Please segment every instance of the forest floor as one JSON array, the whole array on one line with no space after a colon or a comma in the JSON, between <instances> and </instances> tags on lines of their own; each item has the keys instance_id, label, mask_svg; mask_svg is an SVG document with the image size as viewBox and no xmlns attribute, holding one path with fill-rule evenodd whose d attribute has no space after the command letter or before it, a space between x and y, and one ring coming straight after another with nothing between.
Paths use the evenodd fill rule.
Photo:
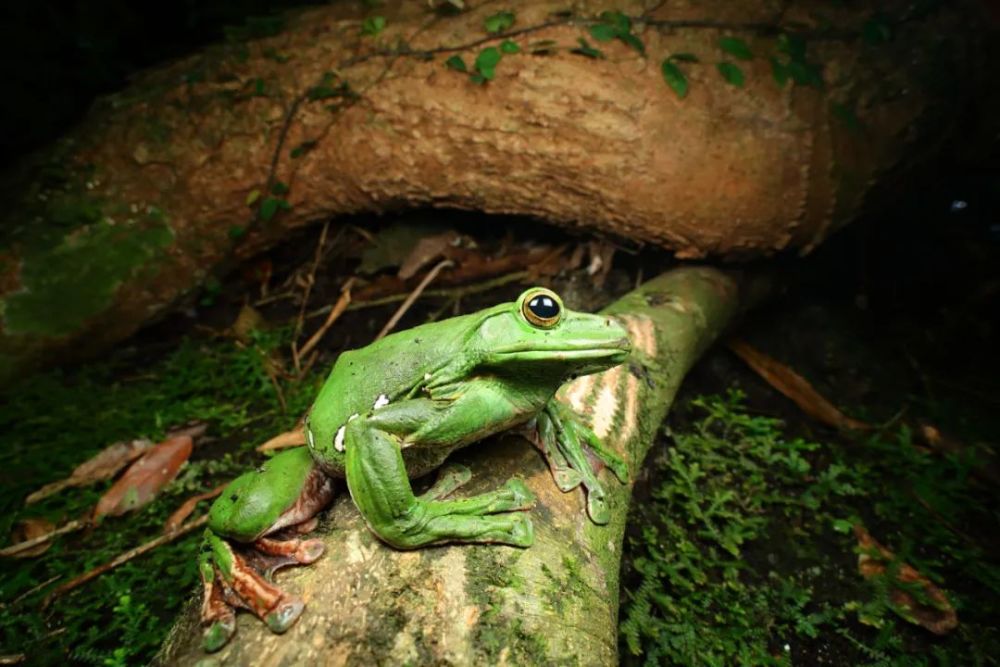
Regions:
<instances>
[{"instance_id":1,"label":"forest floor","mask_svg":"<svg viewBox=\"0 0 1000 667\"><path fill-rule=\"evenodd\" d=\"M875 427L865 432L841 432L812 420L719 344L691 372L640 479L626 543L621 612L621 656L624 664L766 664L833 665L996 664L1000 653L1000 571L996 473L990 448L1000 432L1000 392L995 351L997 284L982 267L996 266L1000 248L995 239L950 231L944 244L930 231L901 244L892 225L850 230L806 260L779 259L776 266L785 291L737 326L732 333L791 367L844 412ZM26 534L88 515L111 484L108 480L64 490L27 506L23 499L113 443L144 437L156 442L172 428L199 421L207 426L186 465L145 507L58 537L40 554L2 561L0 584L0 653L8 663L135 665L150 660L184 602L196 593L199 531L183 536L63 594L52 595L59 585L162 533L165 520L185 499L216 487L263 460L254 447L293 426L311 402L339 350L363 346L385 325L415 282L445 255L454 261L402 317L397 330L516 297L527 281L550 284L576 309L596 309L674 263L663 253L574 238L522 221L491 219L490 232L474 214L433 214L408 218L407 229L366 219L308 231L209 286L182 310L137 335L104 358L70 369L46 371L8 388L0 404L0 535ZM910 619L932 623L948 615L922 584L898 582L904 561L943 591L957 614L958 627L941 637ZM317 357L293 354L318 328L354 274L353 304L323 337ZM874 577L861 576L857 525L895 554ZM421 239L437 238L409 282L392 276ZM920 436L923 423L947 433L947 451ZM939 274L923 277L921 252L934 254ZM954 250L955 266L940 265L948 250Z\"/></svg>"}]
</instances>

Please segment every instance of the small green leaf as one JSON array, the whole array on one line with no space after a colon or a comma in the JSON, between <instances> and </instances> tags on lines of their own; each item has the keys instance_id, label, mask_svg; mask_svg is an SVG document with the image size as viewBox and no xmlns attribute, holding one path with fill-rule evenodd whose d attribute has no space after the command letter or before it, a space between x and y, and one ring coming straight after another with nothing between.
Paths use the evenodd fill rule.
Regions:
<instances>
[{"instance_id":1,"label":"small green leaf","mask_svg":"<svg viewBox=\"0 0 1000 667\"><path fill-rule=\"evenodd\" d=\"M629 33L620 34L619 39L636 50L641 54L645 55L645 48L643 42L635 35L629 32Z\"/></svg>"},{"instance_id":2,"label":"small green leaf","mask_svg":"<svg viewBox=\"0 0 1000 667\"><path fill-rule=\"evenodd\" d=\"M446 60L445 65L449 68L461 72L468 72L467 67L464 61L461 57L457 55L453 55Z\"/></svg>"},{"instance_id":3,"label":"small green leaf","mask_svg":"<svg viewBox=\"0 0 1000 667\"><path fill-rule=\"evenodd\" d=\"M661 65L662 76L668 85L676 94L681 99L686 97L688 90L688 82L686 76L675 63L669 58L663 61Z\"/></svg>"},{"instance_id":4,"label":"small green leaf","mask_svg":"<svg viewBox=\"0 0 1000 667\"><path fill-rule=\"evenodd\" d=\"M733 37L721 37L718 42L720 49L740 60L749 60L754 57L748 45L741 39Z\"/></svg>"},{"instance_id":5,"label":"small green leaf","mask_svg":"<svg viewBox=\"0 0 1000 667\"><path fill-rule=\"evenodd\" d=\"M605 11L600 14L601 20L605 23L611 25L621 33L628 33L631 29L631 24L630 19L626 15L619 11Z\"/></svg>"},{"instance_id":6,"label":"small green leaf","mask_svg":"<svg viewBox=\"0 0 1000 667\"><path fill-rule=\"evenodd\" d=\"M596 40L600 42L608 42L618 37L619 31L613 26L605 23L601 23L590 27L590 35Z\"/></svg>"},{"instance_id":7,"label":"small green leaf","mask_svg":"<svg viewBox=\"0 0 1000 667\"><path fill-rule=\"evenodd\" d=\"M361 34L367 36L377 36L385 28L386 20L384 16L378 15L366 18L362 23Z\"/></svg>"},{"instance_id":8,"label":"small green leaf","mask_svg":"<svg viewBox=\"0 0 1000 667\"><path fill-rule=\"evenodd\" d=\"M258 189L254 189L248 193L245 202L246 206L251 207L259 198L262 192Z\"/></svg>"},{"instance_id":9,"label":"small green leaf","mask_svg":"<svg viewBox=\"0 0 1000 667\"><path fill-rule=\"evenodd\" d=\"M737 87L743 87L745 80L743 72L736 64L724 61L717 64L717 68L722 77L729 83Z\"/></svg>"},{"instance_id":10,"label":"small green leaf","mask_svg":"<svg viewBox=\"0 0 1000 667\"><path fill-rule=\"evenodd\" d=\"M797 84L810 86L818 88L822 87L823 82L821 70L819 65L802 60L792 60L788 65L788 71L791 77Z\"/></svg>"},{"instance_id":11,"label":"small green leaf","mask_svg":"<svg viewBox=\"0 0 1000 667\"><path fill-rule=\"evenodd\" d=\"M777 47L780 52L788 55L793 59L800 60L804 58L806 53L807 45L805 41L802 37L795 35L790 35L786 33L782 33L777 40Z\"/></svg>"},{"instance_id":12,"label":"small green leaf","mask_svg":"<svg viewBox=\"0 0 1000 667\"><path fill-rule=\"evenodd\" d=\"M572 53L595 59L604 58L603 53L599 50L591 46L587 40L582 37L578 39L580 46L571 50Z\"/></svg>"},{"instance_id":13,"label":"small green leaf","mask_svg":"<svg viewBox=\"0 0 1000 667\"><path fill-rule=\"evenodd\" d=\"M778 60L778 58L772 56L770 59L772 75L779 87L784 88L790 76L787 65Z\"/></svg>"},{"instance_id":14,"label":"small green leaf","mask_svg":"<svg viewBox=\"0 0 1000 667\"><path fill-rule=\"evenodd\" d=\"M500 45L500 49L502 53L507 54L515 54L520 52L520 46L516 43L510 40L504 40Z\"/></svg>"},{"instance_id":15,"label":"small green leaf","mask_svg":"<svg viewBox=\"0 0 1000 667\"><path fill-rule=\"evenodd\" d=\"M485 29L487 33L492 34L502 33L510 28L513 24L515 20L515 13L508 11L503 11L486 18L484 22Z\"/></svg>"},{"instance_id":16,"label":"small green leaf","mask_svg":"<svg viewBox=\"0 0 1000 667\"><path fill-rule=\"evenodd\" d=\"M669 60L676 62L680 62L695 63L699 61L698 57L694 54L690 53L675 53L670 56Z\"/></svg>"},{"instance_id":17,"label":"small green leaf","mask_svg":"<svg viewBox=\"0 0 1000 667\"><path fill-rule=\"evenodd\" d=\"M271 187L271 193L280 196L284 195L288 193L290 189L288 185L281 181L275 181Z\"/></svg>"},{"instance_id":18,"label":"small green leaf","mask_svg":"<svg viewBox=\"0 0 1000 667\"><path fill-rule=\"evenodd\" d=\"M261 220L268 221L272 219L278 211L279 205L279 200L275 198L269 197L262 201L259 211L259 216Z\"/></svg>"},{"instance_id":19,"label":"small green leaf","mask_svg":"<svg viewBox=\"0 0 1000 667\"><path fill-rule=\"evenodd\" d=\"M845 519L836 519L832 521L832 526L835 531L841 533L846 534L851 532L853 527L853 523L849 520Z\"/></svg>"},{"instance_id":20,"label":"small green leaf","mask_svg":"<svg viewBox=\"0 0 1000 667\"><path fill-rule=\"evenodd\" d=\"M260 78L256 78L254 82L254 96L266 96L266 84L264 80Z\"/></svg>"},{"instance_id":21,"label":"small green leaf","mask_svg":"<svg viewBox=\"0 0 1000 667\"><path fill-rule=\"evenodd\" d=\"M232 226L228 231L228 235L231 240L237 240L241 238L245 235L246 231L245 227L237 226Z\"/></svg>"},{"instance_id":22,"label":"small green leaf","mask_svg":"<svg viewBox=\"0 0 1000 667\"><path fill-rule=\"evenodd\" d=\"M478 73L470 74L470 79L472 83L479 85L484 85L487 81L486 77Z\"/></svg>"},{"instance_id":23,"label":"small green leaf","mask_svg":"<svg viewBox=\"0 0 1000 667\"><path fill-rule=\"evenodd\" d=\"M475 69L485 80L492 80L495 75L495 68L503 56L496 47L487 47L480 52L475 61Z\"/></svg>"}]
</instances>

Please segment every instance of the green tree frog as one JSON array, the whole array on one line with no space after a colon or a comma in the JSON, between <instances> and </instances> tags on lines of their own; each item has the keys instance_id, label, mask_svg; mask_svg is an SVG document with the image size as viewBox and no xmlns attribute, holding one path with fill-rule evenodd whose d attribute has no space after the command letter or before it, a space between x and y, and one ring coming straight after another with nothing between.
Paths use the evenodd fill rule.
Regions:
<instances>
[{"instance_id":1,"label":"green tree frog","mask_svg":"<svg viewBox=\"0 0 1000 667\"><path fill-rule=\"evenodd\" d=\"M567 380L622 364L631 345L625 328L613 318L567 310L554 292L538 287L527 290L514 302L396 333L363 348L341 354L304 421L308 445L283 452L233 481L212 506L199 565L204 588L203 618L205 650L219 650L235 632L235 607L248 608L278 634L289 628L303 611L303 601L273 584L270 577L279 566L313 563L323 553L323 541L300 537L317 526L316 514L333 500L335 480L343 478L355 505L372 531L385 543L402 550L449 542L494 543L528 548L533 542L533 527L527 511L535 499L523 481L515 477L495 491L461 499L444 499L468 478L468 469L453 468L423 495L416 496L409 481L440 467L450 453L504 430L521 429L543 452L560 490L585 486L590 520L603 525L609 519L605 496L591 461L609 468L624 484L628 469L619 457L602 447L598 437L553 396Z\"/></svg>"}]
</instances>

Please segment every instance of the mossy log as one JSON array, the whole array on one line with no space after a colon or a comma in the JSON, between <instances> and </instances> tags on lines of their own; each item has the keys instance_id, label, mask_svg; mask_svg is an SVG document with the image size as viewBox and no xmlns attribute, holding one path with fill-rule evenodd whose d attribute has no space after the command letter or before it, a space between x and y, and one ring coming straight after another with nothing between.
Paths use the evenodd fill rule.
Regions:
<instances>
[{"instance_id":1,"label":"mossy log","mask_svg":"<svg viewBox=\"0 0 1000 667\"><path fill-rule=\"evenodd\" d=\"M527 549L499 546L454 545L401 552L381 544L369 531L348 497L341 497L324 517L319 531L328 549L315 565L280 573L280 583L306 599L306 612L284 636L275 635L250 614L240 614L235 641L211 658L223 665L358 665L411 664L610 665L616 663L620 559L632 484L620 485L608 471L601 472L613 518L607 526L597 526L587 519L583 491L559 492L539 452L522 439L510 436L465 449L458 458L471 467L474 479L458 495L477 493L497 488L512 476L522 476L539 500L530 513L536 529L536 543ZM685 373L749 298L733 276L707 267L675 270L648 282L602 311L623 318L635 346L628 363L604 373L580 378L562 389L558 396L628 461L633 483ZM192 665L203 659L197 604L193 603L168 636L157 662L162 665Z\"/></svg>"},{"instance_id":2,"label":"mossy log","mask_svg":"<svg viewBox=\"0 0 1000 667\"><path fill-rule=\"evenodd\" d=\"M365 15L365 3L343 2L296 13L273 35L234 31L230 42L143 74L128 89L100 101L76 131L0 180L5 205L0 218L0 378L37 364L90 355L129 335L238 259L262 250L296 228L337 215L417 207L457 208L534 216L554 224L591 229L673 249L680 257L765 255L784 249L808 250L854 216L884 173L934 152L960 117L970 78L990 70L979 66L983 7L972 0L918 6L904 0L882 3L874 17L869 7L833 1L713 0L706 2L619 3L613 7L632 19L627 31L607 42L590 33L609 3L512 0L501 6L482 2L450 15L423 2L390 0ZM515 42L484 86L444 63L457 55L470 70L480 51ZM504 35L487 35L484 20L501 9L513 12L514 22ZM361 22L375 13L385 18L384 31L366 35Z\"/></svg>"}]
</instances>

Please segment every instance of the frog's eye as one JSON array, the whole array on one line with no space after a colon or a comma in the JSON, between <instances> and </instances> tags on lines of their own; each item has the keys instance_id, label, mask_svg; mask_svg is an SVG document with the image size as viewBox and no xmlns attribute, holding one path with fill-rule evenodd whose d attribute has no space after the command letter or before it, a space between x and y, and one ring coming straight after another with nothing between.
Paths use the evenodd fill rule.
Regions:
<instances>
[{"instance_id":1,"label":"frog's eye","mask_svg":"<svg viewBox=\"0 0 1000 667\"><path fill-rule=\"evenodd\" d=\"M525 299L522 306L523 315L531 324L538 327L547 328L555 326L561 318L562 309L558 299L555 294L547 290L540 290Z\"/></svg>"}]
</instances>

